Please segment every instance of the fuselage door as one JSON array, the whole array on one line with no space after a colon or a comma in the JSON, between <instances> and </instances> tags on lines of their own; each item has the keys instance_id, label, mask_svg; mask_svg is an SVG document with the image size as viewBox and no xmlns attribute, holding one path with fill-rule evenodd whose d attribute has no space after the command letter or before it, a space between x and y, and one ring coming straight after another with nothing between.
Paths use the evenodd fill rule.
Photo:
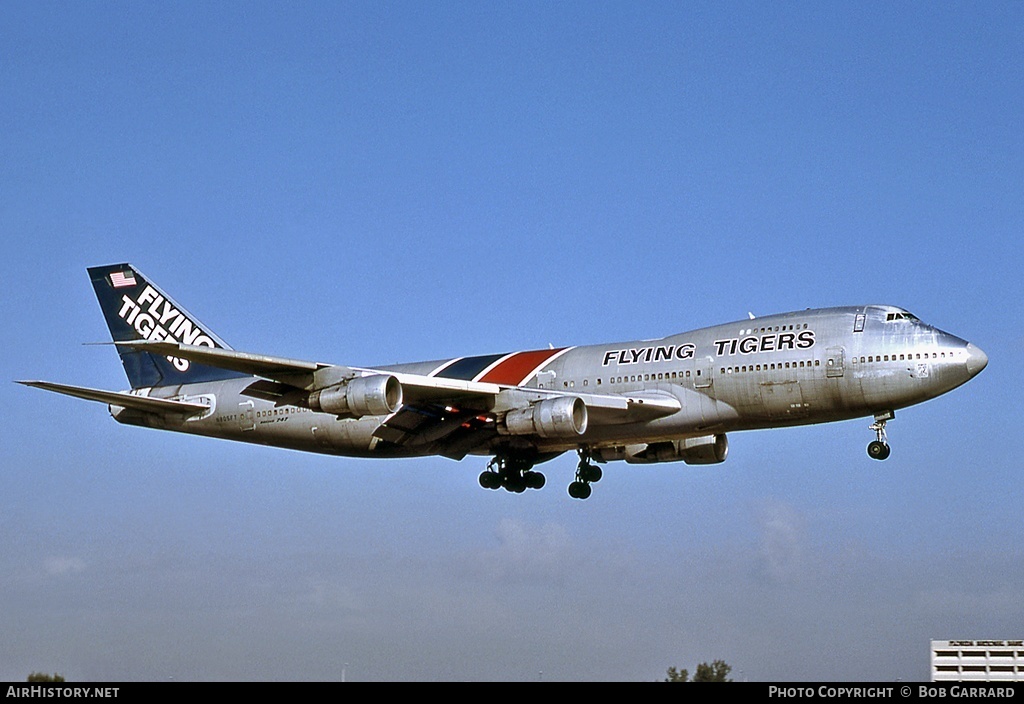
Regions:
<instances>
[{"instance_id":1,"label":"fuselage door","mask_svg":"<svg viewBox=\"0 0 1024 704\"><path fill-rule=\"evenodd\" d=\"M695 360L695 371L694 384L695 388L706 388L711 386L713 381L712 373L713 365L713 360L709 357L705 357L700 359Z\"/></svg>"},{"instance_id":2,"label":"fuselage door","mask_svg":"<svg viewBox=\"0 0 1024 704\"><path fill-rule=\"evenodd\" d=\"M311 431L317 446L321 448L328 449L331 447L331 442L328 427L312 426Z\"/></svg>"},{"instance_id":3,"label":"fuselage door","mask_svg":"<svg viewBox=\"0 0 1024 704\"><path fill-rule=\"evenodd\" d=\"M827 355L826 362L826 377L842 377L844 374L844 347L829 347L826 351Z\"/></svg>"},{"instance_id":4,"label":"fuselage door","mask_svg":"<svg viewBox=\"0 0 1024 704\"><path fill-rule=\"evenodd\" d=\"M247 401L239 404L239 423L241 431L252 431L255 427L254 401Z\"/></svg>"}]
</instances>

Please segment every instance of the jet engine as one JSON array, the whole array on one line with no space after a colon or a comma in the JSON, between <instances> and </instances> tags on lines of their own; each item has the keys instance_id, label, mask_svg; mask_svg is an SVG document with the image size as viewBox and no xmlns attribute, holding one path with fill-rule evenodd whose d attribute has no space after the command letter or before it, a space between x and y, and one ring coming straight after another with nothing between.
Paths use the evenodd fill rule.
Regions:
<instances>
[{"instance_id":1,"label":"jet engine","mask_svg":"<svg viewBox=\"0 0 1024 704\"><path fill-rule=\"evenodd\" d=\"M702 464L714 464L724 462L728 453L728 442L725 434L717 434L674 441L662 442L645 445L634 445L618 448L600 448L593 453L594 458L603 461L623 460L631 464L647 464L680 461L693 465Z\"/></svg>"},{"instance_id":2,"label":"jet engine","mask_svg":"<svg viewBox=\"0 0 1024 704\"><path fill-rule=\"evenodd\" d=\"M386 415L394 412L402 406L403 392L401 384L395 376L379 374L354 378L344 383L313 391L309 396L309 407L314 410L357 418L367 415Z\"/></svg>"},{"instance_id":3,"label":"jet engine","mask_svg":"<svg viewBox=\"0 0 1024 704\"><path fill-rule=\"evenodd\" d=\"M510 411L505 415L504 428L511 435L538 435L544 438L571 438L583 434L586 430L588 422L588 412L584 401L577 397L560 397L539 402L528 407Z\"/></svg>"}]
</instances>

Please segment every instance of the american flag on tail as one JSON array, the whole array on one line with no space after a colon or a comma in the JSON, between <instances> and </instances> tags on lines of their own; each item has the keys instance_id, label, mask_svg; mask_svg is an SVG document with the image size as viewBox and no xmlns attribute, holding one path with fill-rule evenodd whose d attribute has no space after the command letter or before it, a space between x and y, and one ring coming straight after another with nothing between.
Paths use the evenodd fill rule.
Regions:
<instances>
[{"instance_id":1,"label":"american flag on tail","mask_svg":"<svg viewBox=\"0 0 1024 704\"><path fill-rule=\"evenodd\" d=\"M132 287L136 285L136 281L134 274L131 270L127 270L123 271L110 273L110 279L111 283L114 288Z\"/></svg>"}]
</instances>

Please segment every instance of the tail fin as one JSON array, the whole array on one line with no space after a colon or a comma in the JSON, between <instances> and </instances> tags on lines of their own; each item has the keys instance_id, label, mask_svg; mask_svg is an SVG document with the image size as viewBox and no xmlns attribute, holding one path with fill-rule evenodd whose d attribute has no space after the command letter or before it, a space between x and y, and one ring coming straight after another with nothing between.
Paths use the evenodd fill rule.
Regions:
<instances>
[{"instance_id":1,"label":"tail fin","mask_svg":"<svg viewBox=\"0 0 1024 704\"><path fill-rule=\"evenodd\" d=\"M88 272L112 337L115 342L134 340L173 340L188 344L230 349L231 348L129 263L88 268ZM219 369L172 357L163 356L119 346L118 350L132 389L220 380L244 376L238 372Z\"/></svg>"}]
</instances>

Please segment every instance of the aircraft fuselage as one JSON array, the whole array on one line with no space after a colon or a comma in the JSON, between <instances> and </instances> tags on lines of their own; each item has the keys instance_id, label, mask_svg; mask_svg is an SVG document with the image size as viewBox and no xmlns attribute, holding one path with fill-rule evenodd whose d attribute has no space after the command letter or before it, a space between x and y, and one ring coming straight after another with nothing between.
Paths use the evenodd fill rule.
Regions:
<instances>
[{"instance_id":1,"label":"aircraft fuselage","mask_svg":"<svg viewBox=\"0 0 1024 704\"><path fill-rule=\"evenodd\" d=\"M377 431L387 416L341 418L254 390L252 377L141 390L154 397L201 401L211 406L208 412L189 418L112 407L112 415L121 422L315 452L366 457L481 454L532 452L542 458L585 447L598 459L629 459L637 447L744 430L818 423L885 414L936 397L968 381L988 363L984 353L966 341L922 322L896 306L870 306L815 309L739 321L670 336L665 338L374 367L378 370L457 380L494 382L505 386L493 401L472 410L494 415L544 398L594 394L626 396L643 403L644 396L677 399L680 410L669 415L633 422L591 423L581 435L570 438L519 437L495 430L485 443L443 453L428 437L403 445L380 438Z\"/></svg>"},{"instance_id":2,"label":"aircraft fuselage","mask_svg":"<svg viewBox=\"0 0 1024 704\"><path fill-rule=\"evenodd\" d=\"M876 439L868 445L868 456L882 461L891 454L884 427L897 410L941 395L977 375L989 361L980 348L924 323L901 308L881 305L805 310L713 326L658 339L480 355L405 364L361 367L235 351L130 263L90 267L88 273L132 390L120 392L45 381L21 381L26 385L108 405L113 417L123 423L326 454L386 458L437 455L459 460L470 454L493 456L478 482L485 488L520 492L543 487L546 479L533 467L570 450L580 455L575 477L567 490L573 498L586 499L604 471L595 462L716 464L728 455L727 432L818 423L870 416Z\"/></svg>"}]
</instances>

